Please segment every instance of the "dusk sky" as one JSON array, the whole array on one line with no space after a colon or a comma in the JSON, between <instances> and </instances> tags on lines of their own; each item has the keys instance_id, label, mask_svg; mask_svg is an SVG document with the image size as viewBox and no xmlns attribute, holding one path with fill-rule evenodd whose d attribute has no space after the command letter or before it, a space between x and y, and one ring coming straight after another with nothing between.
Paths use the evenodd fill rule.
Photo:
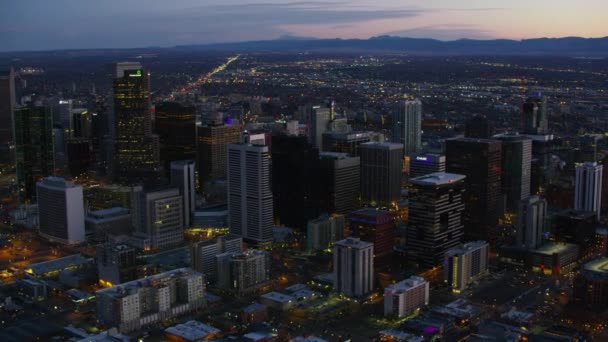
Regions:
<instances>
[{"instance_id":1,"label":"dusk sky","mask_svg":"<svg viewBox=\"0 0 608 342\"><path fill-rule=\"evenodd\" d=\"M423 1L419 0L308 0L302 1L274 0L63 0L0 0L0 51L80 48L168 46L175 45L274 39L284 36L297 36L327 38L365 38L386 34L398 36L434 38L445 40L464 38L488 39L493 38L523 38L572 36L601 37L608 35L608 0L468 0L464 1L450 0Z\"/></svg>"}]
</instances>

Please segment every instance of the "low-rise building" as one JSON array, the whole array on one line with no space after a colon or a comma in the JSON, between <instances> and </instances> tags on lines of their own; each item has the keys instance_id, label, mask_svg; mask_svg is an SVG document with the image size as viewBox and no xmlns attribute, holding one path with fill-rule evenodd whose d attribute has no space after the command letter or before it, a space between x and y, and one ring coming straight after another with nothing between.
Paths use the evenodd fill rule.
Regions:
<instances>
[{"instance_id":1,"label":"low-rise building","mask_svg":"<svg viewBox=\"0 0 608 342\"><path fill-rule=\"evenodd\" d=\"M429 284L424 278L413 276L400 282L386 287L384 293L384 314L387 316L393 316L402 317L412 313L429 303Z\"/></svg>"},{"instance_id":2,"label":"low-rise building","mask_svg":"<svg viewBox=\"0 0 608 342\"><path fill-rule=\"evenodd\" d=\"M181 324L165 329L166 338L170 341L177 341L192 342L204 340L210 340L219 336L222 331L211 326L197 321L192 320L185 323Z\"/></svg>"}]
</instances>

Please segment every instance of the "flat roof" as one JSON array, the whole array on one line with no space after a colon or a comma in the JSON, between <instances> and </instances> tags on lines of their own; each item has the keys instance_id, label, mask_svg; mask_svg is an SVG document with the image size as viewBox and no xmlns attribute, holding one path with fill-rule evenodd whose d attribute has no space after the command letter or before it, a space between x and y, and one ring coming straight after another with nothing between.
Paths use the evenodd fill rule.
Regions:
<instances>
[{"instance_id":1,"label":"flat roof","mask_svg":"<svg viewBox=\"0 0 608 342\"><path fill-rule=\"evenodd\" d=\"M481 240L477 241L468 242L460 246L455 247L450 249L446 252L446 256L450 256L463 254L483 247L488 245L488 242Z\"/></svg>"},{"instance_id":2,"label":"flat roof","mask_svg":"<svg viewBox=\"0 0 608 342\"><path fill-rule=\"evenodd\" d=\"M577 247L577 245L568 243L554 243L550 242L552 243L547 243L536 249L534 252L547 255L559 254L565 252L569 250Z\"/></svg>"},{"instance_id":3,"label":"flat roof","mask_svg":"<svg viewBox=\"0 0 608 342\"><path fill-rule=\"evenodd\" d=\"M343 240L338 241L334 244L338 246L348 247L363 248L372 247L373 243L365 241L360 240L359 238L354 238L350 237Z\"/></svg>"},{"instance_id":4,"label":"flat roof","mask_svg":"<svg viewBox=\"0 0 608 342\"><path fill-rule=\"evenodd\" d=\"M32 274L37 275L44 274L50 272L64 269L70 267L74 266L78 266L93 261L93 258L87 258L80 254L75 254L52 260L39 263L32 264L25 266L26 272Z\"/></svg>"},{"instance_id":5,"label":"flat roof","mask_svg":"<svg viewBox=\"0 0 608 342\"><path fill-rule=\"evenodd\" d=\"M190 277L200 275L202 274L189 268L179 268L173 270L161 273L120 284L115 285L111 287L103 289L97 291L96 294L106 294L110 296L116 297L128 294L129 290L152 286L154 285L154 281L174 277Z\"/></svg>"},{"instance_id":6,"label":"flat roof","mask_svg":"<svg viewBox=\"0 0 608 342\"><path fill-rule=\"evenodd\" d=\"M275 291L261 295L261 298L267 299L278 302L283 303L291 302L291 301L295 300L295 298L291 296L277 292L273 292Z\"/></svg>"},{"instance_id":7,"label":"flat roof","mask_svg":"<svg viewBox=\"0 0 608 342\"><path fill-rule=\"evenodd\" d=\"M191 341L202 339L209 335L213 335L217 334L222 331L214 327L197 321L192 320L185 323L181 324L165 329L165 332L169 333L173 335L178 336Z\"/></svg>"},{"instance_id":8,"label":"flat roof","mask_svg":"<svg viewBox=\"0 0 608 342\"><path fill-rule=\"evenodd\" d=\"M392 150L397 149L401 149L403 148L403 144L399 143L387 142L382 142L372 141L370 142L362 143L359 148L369 147L367 148L386 149Z\"/></svg>"},{"instance_id":9,"label":"flat roof","mask_svg":"<svg viewBox=\"0 0 608 342\"><path fill-rule=\"evenodd\" d=\"M438 172L414 178L410 180L411 183L419 185L435 185L433 186L451 184L463 180L467 177L464 175L442 172Z\"/></svg>"},{"instance_id":10,"label":"flat roof","mask_svg":"<svg viewBox=\"0 0 608 342\"><path fill-rule=\"evenodd\" d=\"M604 274L608 277L608 257L604 257L590 261L583 266L584 270L597 273Z\"/></svg>"}]
</instances>

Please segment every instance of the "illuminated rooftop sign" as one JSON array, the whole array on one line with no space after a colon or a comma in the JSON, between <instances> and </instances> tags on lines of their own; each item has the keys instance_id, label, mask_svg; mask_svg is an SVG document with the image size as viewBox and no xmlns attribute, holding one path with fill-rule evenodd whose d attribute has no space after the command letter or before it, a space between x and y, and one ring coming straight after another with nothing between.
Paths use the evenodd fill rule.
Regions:
<instances>
[{"instance_id":1,"label":"illuminated rooftop sign","mask_svg":"<svg viewBox=\"0 0 608 342\"><path fill-rule=\"evenodd\" d=\"M139 69L135 71L137 72L133 74L129 74L129 77L141 77L142 75L142 71L143 70Z\"/></svg>"}]
</instances>

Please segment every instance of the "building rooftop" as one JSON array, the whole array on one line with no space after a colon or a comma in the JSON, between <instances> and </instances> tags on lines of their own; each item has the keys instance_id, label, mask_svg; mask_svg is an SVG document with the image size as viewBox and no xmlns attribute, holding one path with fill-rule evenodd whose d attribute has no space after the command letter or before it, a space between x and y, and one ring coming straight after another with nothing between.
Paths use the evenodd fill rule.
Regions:
<instances>
[{"instance_id":1,"label":"building rooftop","mask_svg":"<svg viewBox=\"0 0 608 342\"><path fill-rule=\"evenodd\" d=\"M251 312L255 312L265 310L268 308L266 306L260 303L253 303L243 308L243 312L249 313Z\"/></svg>"},{"instance_id":2,"label":"building rooftop","mask_svg":"<svg viewBox=\"0 0 608 342\"><path fill-rule=\"evenodd\" d=\"M373 247L373 243L360 240L359 238L348 237L348 238L336 242L335 245L338 246L346 247L359 248L364 248Z\"/></svg>"},{"instance_id":3,"label":"building rooftop","mask_svg":"<svg viewBox=\"0 0 608 342\"><path fill-rule=\"evenodd\" d=\"M261 295L261 298L283 303L291 302L295 300L295 298L291 296L277 292L273 292L275 291Z\"/></svg>"},{"instance_id":4,"label":"building rooftop","mask_svg":"<svg viewBox=\"0 0 608 342\"><path fill-rule=\"evenodd\" d=\"M403 144L399 143L387 142L382 142L372 141L370 142L362 143L359 148L364 148L383 149L394 150L399 149L403 149Z\"/></svg>"},{"instance_id":5,"label":"building rooftop","mask_svg":"<svg viewBox=\"0 0 608 342\"><path fill-rule=\"evenodd\" d=\"M120 216L127 215L129 214L129 210L125 208L119 207L114 207L110 208L93 211L89 211L87 214L88 218L100 219L109 218Z\"/></svg>"},{"instance_id":6,"label":"building rooftop","mask_svg":"<svg viewBox=\"0 0 608 342\"><path fill-rule=\"evenodd\" d=\"M348 218L353 221L361 221L361 218L369 218L377 220L384 217L391 216L389 221L393 221L393 216L391 212L385 210L381 210L373 208L364 208L351 212ZM371 223L383 223L381 222L368 222ZM381 220L384 222L385 220Z\"/></svg>"},{"instance_id":7,"label":"building rooftop","mask_svg":"<svg viewBox=\"0 0 608 342\"><path fill-rule=\"evenodd\" d=\"M434 186L451 184L463 180L467 177L463 175L443 172L438 172L414 178L409 181L413 184L428 186Z\"/></svg>"},{"instance_id":8,"label":"building rooftop","mask_svg":"<svg viewBox=\"0 0 608 342\"><path fill-rule=\"evenodd\" d=\"M573 248L577 248L577 245L568 243L560 243L548 242L535 250L533 251L540 254L549 255L558 254L563 253Z\"/></svg>"},{"instance_id":9,"label":"building rooftop","mask_svg":"<svg viewBox=\"0 0 608 342\"><path fill-rule=\"evenodd\" d=\"M596 276L604 278L608 281L608 257L603 257L591 261L583 265L583 271L586 273L591 273Z\"/></svg>"},{"instance_id":10,"label":"building rooftop","mask_svg":"<svg viewBox=\"0 0 608 342\"><path fill-rule=\"evenodd\" d=\"M114 297L121 297L129 294L140 288L147 287L154 287L163 284L165 279L178 278L183 278L193 276L198 276L202 274L189 268L179 268L173 270L157 274L143 278L99 290L95 293L98 295L102 294Z\"/></svg>"},{"instance_id":11,"label":"building rooftop","mask_svg":"<svg viewBox=\"0 0 608 342\"><path fill-rule=\"evenodd\" d=\"M218 334L222 331L218 329L206 324L196 321L192 320L185 323L181 324L165 329L165 332L176 336L181 337L189 341L195 341L208 338Z\"/></svg>"},{"instance_id":12,"label":"building rooftop","mask_svg":"<svg viewBox=\"0 0 608 342\"><path fill-rule=\"evenodd\" d=\"M40 275L51 272L55 271L59 271L70 267L74 267L82 265L90 262L94 262L92 258L87 258L80 254L75 254L64 257L52 260L39 263L31 264L25 267L25 272L34 275Z\"/></svg>"},{"instance_id":13,"label":"building rooftop","mask_svg":"<svg viewBox=\"0 0 608 342\"><path fill-rule=\"evenodd\" d=\"M290 340L290 342L327 342L329 341L318 337L312 336L303 337L299 336L301 337L296 337Z\"/></svg>"},{"instance_id":14,"label":"building rooftop","mask_svg":"<svg viewBox=\"0 0 608 342\"><path fill-rule=\"evenodd\" d=\"M319 158L322 159L340 159L357 158L355 157L350 157L348 153L330 152L320 152L319 154Z\"/></svg>"},{"instance_id":15,"label":"building rooftop","mask_svg":"<svg viewBox=\"0 0 608 342\"><path fill-rule=\"evenodd\" d=\"M61 177L50 176L49 177L45 177L42 181L38 183L47 187L51 187L63 189L79 187L81 186L75 184L73 181L69 181Z\"/></svg>"},{"instance_id":16,"label":"building rooftop","mask_svg":"<svg viewBox=\"0 0 608 342\"><path fill-rule=\"evenodd\" d=\"M379 334L391 340L401 341L416 342L420 342L424 341L424 337L420 336L416 336L410 333L405 332L400 330L388 329L387 330L383 330L379 332Z\"/></svg>"},{"instance_id":17,"label":"building rooftop","mask_svg":"<svg viewBox=\"0 0 608 342\"><path fill-rule=\"evenodd\" d=\"M480 241L475 241L469 242L457 247L452 248L446 252L446 257L463 254L483 247L488 245L489 244L485 241L479 240Z\"/></svg>"},{"instance_id":18,"label":"building rooftop","mask_svg":"<svg viewBox=\"0 0 608 342\"><path fill-rule=\"evenodd\" d=\"M411 276L411 277L394 284L389 285L385 288L385 292L389 291L392 292L399 292L403 291L428 283L424 278L417 276Z\"/></svg>"}]
</instances>

